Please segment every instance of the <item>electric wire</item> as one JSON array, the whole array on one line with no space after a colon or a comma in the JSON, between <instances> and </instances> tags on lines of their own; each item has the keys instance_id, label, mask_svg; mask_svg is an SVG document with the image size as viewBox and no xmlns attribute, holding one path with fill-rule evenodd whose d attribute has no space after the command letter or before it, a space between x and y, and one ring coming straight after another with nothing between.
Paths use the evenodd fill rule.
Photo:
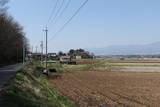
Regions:
<instances>
[{"instance_id":1,"label":"electric wire","mask_svg":"<svg viewBox=\"0 0 160 107\"><path fill-rule=\"evenodd\" d=\"M70 17L68 21L55 33L51 39L48 40L50 41L56 37L60 32L64 30L64 29L73 19L81 10L87 3L89 0L85 0L82 5L78 8L72 16L73 17Z\"/></svg>"},{"instance_id":2,"label":"electric wire","mask_svg":"<svg viewBox=\"0 0 160 107\"><path fill-rule=\"evenodd\" d=\"M62 8L64 4L64 1L66 0L62 0L61 4L59 8L55 14L55 15L51 21L50 24L55 20Z\"/></svg>"},{"instance_id":3,"label":"electric wire","mask_svg":"<svg viewBox=\"0 0 160 107\"><path fill-rule=\"evenodd\" d=\"M59 0L56 0L56 2L53 8L48 20L46 26L48 25L51 19L55 12L58 5Z\"/></svg>"},{"instance_id":4,"label":"electric wire","mask_svg":"<svg viewBox=\"0 0 160 107\"><path fill-rule=\"evenodd\" d=\"M67 2L65 7L63 9L59 15L56 19L54 23L53 23L51 27L53 28L57 23L58 21L67 9L69 6L71 2L71 0L67 0L69 1Z\"/></svg>"}]
</instances>

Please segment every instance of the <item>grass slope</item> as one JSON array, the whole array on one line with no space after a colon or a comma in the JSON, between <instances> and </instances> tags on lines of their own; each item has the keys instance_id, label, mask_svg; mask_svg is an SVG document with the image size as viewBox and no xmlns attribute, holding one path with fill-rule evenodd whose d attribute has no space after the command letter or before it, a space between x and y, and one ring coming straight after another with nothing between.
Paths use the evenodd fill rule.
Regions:
<instances>
[{"instance_id":1,"label":"grass slope","mask_svg":"<svg viewBox=\"0 0 160 107\"><path fill-rule=\"evenodd\" d=\"M9 82L6 86L4 90L3 89L0 95L0 105L4 107L74 107L75 105L65 97L60 94L56 89L51 86L45 76L42 76L40 71L42 71L42 68L38 67L35 67L35 69L33 70L34 67L29 67L24 69L22 70L24 71L19 71Z\"/></svg>"}]
</instances>

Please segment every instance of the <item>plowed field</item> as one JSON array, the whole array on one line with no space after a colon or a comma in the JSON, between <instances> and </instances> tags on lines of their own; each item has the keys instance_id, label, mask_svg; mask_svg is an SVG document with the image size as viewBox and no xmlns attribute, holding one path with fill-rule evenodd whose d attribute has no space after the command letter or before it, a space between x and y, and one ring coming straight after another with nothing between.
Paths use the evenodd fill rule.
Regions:
<instances>
[{"instance_id":1,"label":"plowed field","mask_svg":"<svg viewBox=\"0 0 160 107\"><path fill-rule=\"evenodd\" d=\"M136 72L138 73L132 72L68 72L64 73L58 74L53 74L48 77L50 81L62 94L66 96L77 104L77 106L82 107L148 107L148 106L152 107L156 107L160 106L160 73L146 73Z\"/></svg>"}]
</instances>

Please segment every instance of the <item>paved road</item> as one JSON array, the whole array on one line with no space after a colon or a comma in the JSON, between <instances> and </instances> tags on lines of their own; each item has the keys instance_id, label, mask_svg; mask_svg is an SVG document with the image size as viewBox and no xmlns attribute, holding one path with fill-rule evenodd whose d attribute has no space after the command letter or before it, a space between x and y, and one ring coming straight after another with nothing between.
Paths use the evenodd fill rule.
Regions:
<instances>
[{"instance_id":1,"label":"paved road","mask_svg":"<svg viewBox=\"0 0 160 107\"><path fill-rule=\"evenodd\" d=\"M22 68L23 65L21 64L14 64L16 65L11 65L0 68L0 89L14 74L21 68Z\"/></svg>"}]
</instances>

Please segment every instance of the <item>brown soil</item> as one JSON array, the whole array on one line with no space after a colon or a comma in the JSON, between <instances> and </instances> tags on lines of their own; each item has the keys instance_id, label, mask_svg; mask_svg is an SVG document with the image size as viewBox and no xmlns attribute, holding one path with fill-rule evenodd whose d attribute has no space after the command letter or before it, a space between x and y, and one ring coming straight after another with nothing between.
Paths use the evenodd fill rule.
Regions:
<instances>
[{"instance_id":1,"label":"brown soil","mask_svg":"<svg viewBox=\"0 0 160 107\"><path fill-rule=\"evenodd\" d=\"M50 82L61 92L66 96L72 100L80 107L144 107L148 106L153 107L158 107L160 104L160 73L136 73L130 72L132 73L126 72L69 72L67 73L50 75L49 78Z\"/></svg>"}]
</instances>

